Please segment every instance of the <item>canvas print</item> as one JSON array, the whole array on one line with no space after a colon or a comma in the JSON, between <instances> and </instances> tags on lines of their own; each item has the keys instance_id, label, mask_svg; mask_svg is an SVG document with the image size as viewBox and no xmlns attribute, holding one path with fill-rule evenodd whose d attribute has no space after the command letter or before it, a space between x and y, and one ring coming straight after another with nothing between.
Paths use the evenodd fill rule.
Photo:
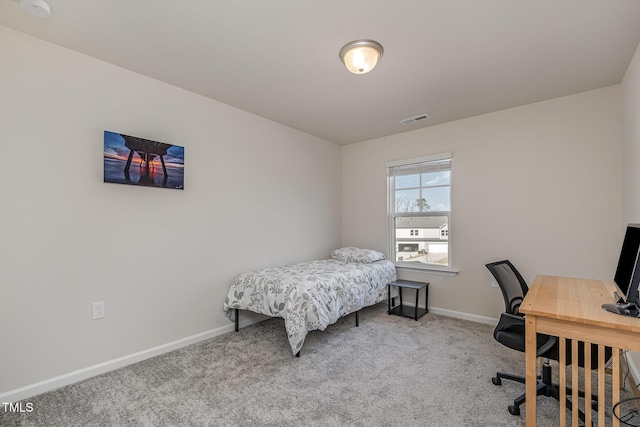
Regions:
<instances>
[{"instance_id":1,"label":"canvas print","mask_svg":"<svg viewBox=\"0 0 640 427\"><path fill-rule=\"evenodd\" d=\"M184 189L184 147L108 131L104 131L104 182L177 189Z\"/></svg>"}]
</instances>

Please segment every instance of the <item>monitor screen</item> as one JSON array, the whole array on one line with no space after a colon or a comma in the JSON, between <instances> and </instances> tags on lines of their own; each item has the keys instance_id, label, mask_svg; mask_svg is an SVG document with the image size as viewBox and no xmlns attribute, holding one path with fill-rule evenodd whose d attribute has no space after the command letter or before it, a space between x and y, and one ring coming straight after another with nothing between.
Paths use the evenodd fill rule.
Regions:
<instances>
[{"instance_id":1,"label":"monitor screen","mask_svg":"<svg viewBox=\"0 0 640 427\"><path fill-rule=\"evenodd\" d=\"M640 224L629 224L627 227L620 254L614 280L624 295L628 296L630 291L634 294L635 298L631 301L627 300L629 302L636 302L638 291L637 287L640 280L640 273L634 278L634 274L637 265L640 248ZM632 279L636 278L635 286L631 286Z\"/></svg>"},{"instance_id":2,"label":"monitor screen","mask_svg":"<svg viewBox=\"0 0 640 427\"><path fill-rule=\"evenodd\" d=\"M635 304L636 306L640 306L639 296L640 276L640 268L636 268L634 272L628 289L626 293L626 302ZM636 267L639 265L636 263Z\"/></svg>"}]
</instances>

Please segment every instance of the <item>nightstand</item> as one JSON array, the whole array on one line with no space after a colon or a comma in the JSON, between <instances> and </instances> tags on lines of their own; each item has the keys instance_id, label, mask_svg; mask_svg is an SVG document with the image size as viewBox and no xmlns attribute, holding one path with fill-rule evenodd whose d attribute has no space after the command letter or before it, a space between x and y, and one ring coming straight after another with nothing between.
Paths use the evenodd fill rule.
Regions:
<instances>
[{"instance_id":1,"label":"nightstand","mask_svg":"<svg viewBox=\"0 0 640 427\"><path fill-rule=\"evenodd\" d=\"M405 280L398 280L388 283L388 313L389 315L393 314L413 318L417 321L422 316L428 312L428 282L421 282ZM416 292L415 307L408 307L403 305L403 301L402 290L405 288L412 289ZM391 290L392 285L398 288L399 305L392 307ZM425 299L425 308L420 308L418 305L420 291L424 289Z\"/></svg>"}]
</instances>

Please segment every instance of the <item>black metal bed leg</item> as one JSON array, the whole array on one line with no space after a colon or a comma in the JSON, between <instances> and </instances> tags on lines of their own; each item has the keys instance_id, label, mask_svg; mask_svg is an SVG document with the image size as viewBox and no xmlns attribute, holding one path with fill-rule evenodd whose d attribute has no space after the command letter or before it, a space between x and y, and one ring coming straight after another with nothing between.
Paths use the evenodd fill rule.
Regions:
<instances>
[{"instance_id":1,"label":"black metal bed leg","mask_svg":"<svg viewBox=\"0 0 640 427\"><path fill-rule=\"evenodd\" d=\"M235 332L238 332L239 330L239 309L236 308L235 311Z\"/></svg>"},{"instance_id":2,"label":"black metal bed leg","mask_svg":"<svg viewBox=\"0 0 640 427\"><path fill-rule=\"evenodd\" d=\"M360 311L358 311L360 310L356 311L355 315L356 327L359 327L359 319L360 321L359 317Z\"/></svg>"}]
</instances>

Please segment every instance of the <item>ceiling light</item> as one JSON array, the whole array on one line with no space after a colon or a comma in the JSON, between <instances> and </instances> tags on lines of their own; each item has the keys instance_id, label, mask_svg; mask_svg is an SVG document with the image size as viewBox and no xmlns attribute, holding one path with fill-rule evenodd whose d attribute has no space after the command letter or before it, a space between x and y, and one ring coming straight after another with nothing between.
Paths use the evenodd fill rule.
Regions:
<instances>
[{"instance_id":1,"label":"ceiling light","mask_svg":"<svg viewBox=\"0 0 640 427\"><path fill-rule=\"evenodd\" d=\"M376 65L378 61L382 56L384 50L381 44L372 40L357 40L349 43L340 50L339 57L349 71L355 74L364 74L370 72Z\"/></svg>"},{"instance_id":2,"label":"ceiling light","mask_svg":"<svg viewBox=\"0 0 640 427\"><path fill-rule=\"evenodd\" d=\"M20 5L22 9L31 14L38 17L43 18L48 18L51 14L51 10L50 6L46 1L42 0L20 0Z\"/></svg>"}]
</instances>

